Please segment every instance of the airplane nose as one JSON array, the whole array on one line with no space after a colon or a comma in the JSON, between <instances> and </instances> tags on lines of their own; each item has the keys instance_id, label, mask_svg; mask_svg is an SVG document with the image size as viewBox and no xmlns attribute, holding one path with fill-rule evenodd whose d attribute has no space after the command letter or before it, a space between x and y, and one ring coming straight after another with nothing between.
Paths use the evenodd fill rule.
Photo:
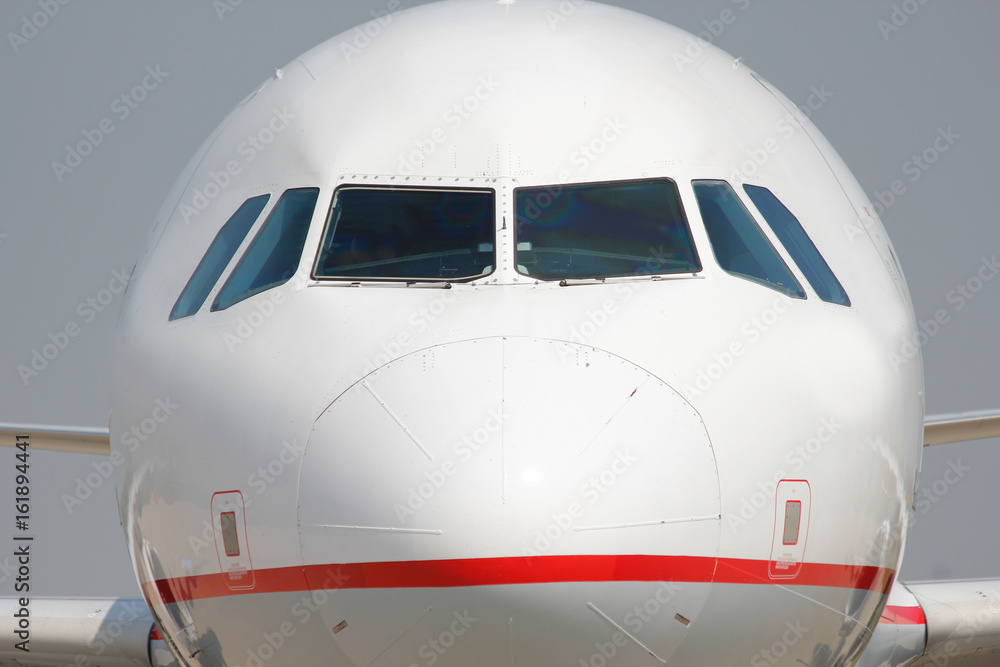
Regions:
<instances>
[{"instance_id":1,"label":"airplane nose","mask_svg":"<svg viewBox=\"0 0 1000 667\"><path fill-rule=\"evenodd\" d=\"M299 492L300 552L313 590L330 590L335 601L322 607L328 629L347 622L334 639L344 651L366 665L371 645L392 645L400 664L426 663L416 657L439 625L455 635L455 623L476 640L455 641L452 660L469 650L472 665L483 641L509 652L518 644L561 663L569 646L584 660L603 646L648 653L662 659L675 649L705 601L719 543L719 486L714 453L700 416L676 391L638 366L610 353L571 343L531 338L489 338L435 346L395 360L355 383L317 418L304 455ZM621 630L624 645L601 643Z\"/></svg>"}]
</instances>

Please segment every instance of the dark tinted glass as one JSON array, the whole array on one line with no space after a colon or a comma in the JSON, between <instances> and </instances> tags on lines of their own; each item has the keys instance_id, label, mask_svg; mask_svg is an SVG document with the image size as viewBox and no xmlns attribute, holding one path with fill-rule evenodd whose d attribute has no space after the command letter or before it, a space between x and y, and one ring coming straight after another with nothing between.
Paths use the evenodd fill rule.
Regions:
<instances>
[{"instance_id":1,"label":"dark tinted glass","mask_svg":"<svg viewBox=\"0 0 1000 667\"><path fill-rule=\"evenodd\" d=\"M703 221L712 245L713 252L721 268L729 273L761 284L796 298L804 298L805 294L800 285L751 216L729 184L724 181L701 180L692 182Z\"/></svg>"},{"instance_id":2,"label":"dark tinted glass","mask_svg":"<svg viewBox=\"0 0 1000 667\"><path fill-rule=\"evenodd\" d=\"M318 188L300 188L286 191L275 206L215 300L212 307L213 311L225 309L249 297L282 284L293 275L300 261L306 235L319 192Z\"/></svg>"},{"instance_id":3,"label":"dark tinted glass","mask_svg":"<svg viewBox=\"0 0 1000 667\"><path fill-rule=\"evenodd\" d=\"M830 268L797 219L775 196L769 189L760 186L744 185L745 190L759 211L820 298L824 301L849 307L851 303L847 294Z\"/></svg>"},{"instance_id":4,"label":"dark tinted glass","mask_svg":"<svg viewBox=\"0 0 1000 667\"><path fill-rule=\"evenodd\" d=\"M525 188L516 190L517 244L516 261L520 272L544 280L576 279L697 272L701 267L682 208L676 184L668 179Z\"/></svg>"},{"instance_id":5,"label":"dark tinted glass","mask_svg":"<svg viewBox=\"0 0 1000 667\"><path fill-rule=\"evenodd\" d=\"M315 278L353 278L446 281L473 279L491 272L494 265L495 196L493 190L455 190L424 188L380 188L347 186L337 190L314 273Z\"/></svg>"},{"instance_id":6,"label":"dark tinted glass","mask_svg":"<svg viewBox=\"0 0 1000 667\"><path fill-rule=\"evenodd\" d=\"M199 310L202 305L265 206L270 196L266 194L246 200L223 226L211 244L174 305L169 316L170 321L192 315Z\"/></svg>"}]
</instances>

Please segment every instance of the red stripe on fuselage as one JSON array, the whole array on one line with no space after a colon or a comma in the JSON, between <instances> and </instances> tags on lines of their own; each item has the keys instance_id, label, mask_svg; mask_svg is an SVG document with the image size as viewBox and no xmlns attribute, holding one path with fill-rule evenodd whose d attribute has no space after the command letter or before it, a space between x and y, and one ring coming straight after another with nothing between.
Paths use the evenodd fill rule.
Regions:
<instances>
[{"instance_id":1,"label":"red stripe on fuselage","mask_svg":"<svg viewBox=\"0 0 1000 667\"><path fill-rule=\"evenodd\" d=\"M329 564L254 570L254 588L233 590L227 586L224 573L156 580L143 586L153 602L167 603L233 595L339 589L438 588L576 582L660 581L795 586L821 586L887 592L894 576L893 570L872 566L853 566L834 564L804 563L796 577L789 579L771 579L768 574L769 562L756 560L684 556L622 555L558 555L548 556Z\"/></svg>"},{"instance_id":2,"label":"red stripe on fuselage","mask_svg":"<svg viewBox=\"0 0 1000 667\"><path fill-rule=\"evenodd\" d=\"M921 607L918 606L910 607L886 605L880 619L880 623L903 625L925 625L926 621Z\"/></svg>"}]
</instances>

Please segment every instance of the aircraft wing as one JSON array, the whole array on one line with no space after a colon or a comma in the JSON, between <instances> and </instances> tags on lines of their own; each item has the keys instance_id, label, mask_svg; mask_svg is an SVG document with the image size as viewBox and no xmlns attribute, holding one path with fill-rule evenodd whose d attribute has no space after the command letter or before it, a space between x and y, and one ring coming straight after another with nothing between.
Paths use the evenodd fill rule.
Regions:
<instances>
[{"instance_id":1,"label":"aircraft wing","mask_svg":"<svg viewBox=\"0 0 1000 667\"><path fill-rule=\"evenodd\" d=\"M140 598L94 598L0 597L0 667L56 667L64 665L87 665L105 667L178 667L157 629L145 601ZM0 445L11 446L26 442L30 448L104 455L111 454L108 429L78 427L52 427L33 425L0 423Z\"/></svg>"},{"instance_id":2,"label":"aircraft wing","mask_svg":"<svg viewBox=\"0 0 1000 667\"><path fill-rule=\"evenodd\" d=\"M28 435L31 446L37 449L110 455L109 429L80 427L57 427L23 424L0 423L0 445L14 446L17 435ZM923 445L927 446L985 438L1000 437L1000 411L986 411L930 416L925 421Z\"/></svg>"},{"instance_id":3,"label":"aircraft wing","mask_svg":"<svg viewBox=\"0 0 1000 667\"><path fill-rule=\"evenodd\" d=\"M874 633L856 667L996 667L1000 662L1000 579L909 583L894 583L889 599Z\"/></svg>"},{"instance_id":4,"label":"aircraft wing","mask_svg":"<svg viewBox=\"0 0 1000 667\"><path fill-rule=\"evenodd\" d=\"M1000 437L1000 411L984 411L930 416L925 419L924 434L924 445L928 446L995 437Z\"/></svg>"},{"instance_id":5,"label":"aircraft wing","mask_svg":"<svg viewBox=\"0 0 1000 667\"><path fill-rule=\"evenodd\" d=\"M948 581L906 584L919 604L926 622L926 646L923 656L914 663L914 667L924 667L947 664L952 667L996 667L1000 662L1000 579L972 581Z\"/></svg>"},{"instance_id":6,"label":"aircraft wing","mask_svg":"<svg viewBox=\"0 0 1000 667\"><path fill-rule=\"evenodd\" d=\"M164 641L159 634L144 600L140 598L34 598L28 600L5 597L0 599L0 667L57 667L63 665L86 665L106 667L178 667Z\"/></svg>"},{"instance_id":7,"label":"aircraft wing","mask_svg":"<svg viewBox=\"0 0 1000 667\"><path fill-rule=\"evenodd\" d=\"M1000 579L895 583L874 634L857 667L994 667L1000 664ZM932 416L925 419L924 445L928 446L1000 436L1000 410Z\"/></svg>"},{"instance_id":8,"label":"aircraft wing","mask_svg":"<svg viewBox=\"0 0 1000 667\"><path fill-rule=\"evenodd\" d=\"M78 427L55 427L21 424L0 423L0 445L14 446L19 442L25 442L24 438L19 439L18 436L27 436L26 440L31 448L81 453L110 455L109 429Z\"/></svg>"}]
</instances>

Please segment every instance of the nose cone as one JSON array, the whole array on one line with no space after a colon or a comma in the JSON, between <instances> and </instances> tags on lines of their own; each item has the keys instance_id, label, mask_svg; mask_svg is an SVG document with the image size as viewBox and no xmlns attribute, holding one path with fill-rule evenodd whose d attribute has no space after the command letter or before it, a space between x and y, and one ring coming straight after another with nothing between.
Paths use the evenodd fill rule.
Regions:
<instances>
[{"instance_id":1,"label":"nose cone","mask_svg":"<svg viewBox=\"0 0 1000 667\"><path fill-rule=\"evenodd\" d=\"M632 639L659 637L660 653L673 651L687 626L675 620L675 612L690 622L699 614L707 589L719 542L719 490L714 456L702 419L678 393L636 365L606 352L564 342L525 338L492 338L436 346L393 361L355 384L318 417L305 453L300 483L299 521L302 557L317 589L338 589L339 603L324 607L331 628L359 610L386 603L399 617L378 630L357 620L353 637L346 629L334 638L360 661L364 648L404 632L414 643L456 623L504 652L536 632L533 649L563 661L570 656L554 652L565 639L583 659L618 626L628 631L629 611L651 601ZM467 611L477 619L475 629L451 616ZM664 586L661 582L701 580L702 585ZM617 651L644 650L630 640ZM664 612L650 617L649 606Z\"/></svg>"}]
</instances>

